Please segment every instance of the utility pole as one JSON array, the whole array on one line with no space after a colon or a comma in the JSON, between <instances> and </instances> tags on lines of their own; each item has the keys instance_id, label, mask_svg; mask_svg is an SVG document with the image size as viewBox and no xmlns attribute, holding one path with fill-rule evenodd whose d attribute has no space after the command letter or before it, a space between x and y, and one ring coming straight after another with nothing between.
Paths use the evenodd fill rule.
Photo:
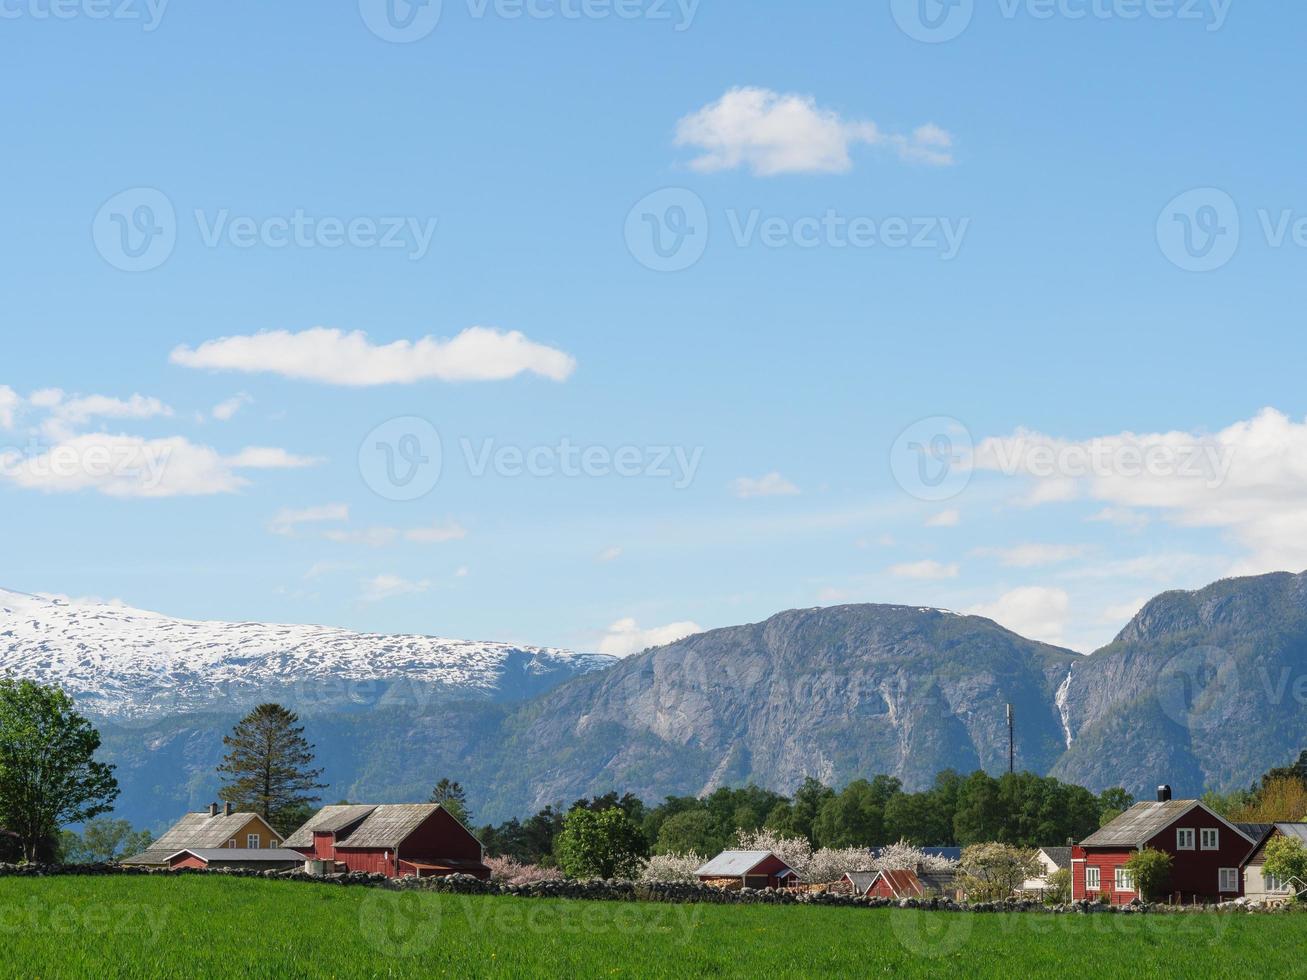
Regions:
<instances>
[{"instance_id":1,"label":"utility pole","mask_svg":"<svg viewBox=\"0 0 1307 980\"><path fill-rule=\"evenodd\" d=\"M1012 705L1009 703L1006 707L1006 714L1008 730L1009 766L1009 774L1014 773L1014 714Z\"/></svg>"}]
</instances>

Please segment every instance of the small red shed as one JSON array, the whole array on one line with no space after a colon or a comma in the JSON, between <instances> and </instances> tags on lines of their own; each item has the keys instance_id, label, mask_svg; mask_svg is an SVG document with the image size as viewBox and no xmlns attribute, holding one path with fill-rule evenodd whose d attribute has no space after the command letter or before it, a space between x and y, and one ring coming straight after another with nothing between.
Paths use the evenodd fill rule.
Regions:
<instances>
[{"instance_id":1,"label":"small red shed","mask_svg":"<svg viewBox=\"0 0 1307 980\"><path fill-rule=\"evenodd\" d=\"M770 851L725 851L697 870L694 875L702 882L732 887L736 886L759 889L791 887L801 884L797 873L779 857Z\"/></svg>"},{"instance_id":2,"label":"small red shed","mask_svg":"<svg viewBox=\"0 0 1307 980\"><path fill-rule=\"evenodd\" d=\"M338 870L380 873L393 877L422 877L466 874L488 880L490 871L483 861L483 846L461 823L439 804L337 805L324 807L286 840L285 845L298 851L308 860L328 862Z\"/></svg>"},{"instance_id":3,"label":"small red shed","mask_svg":"<svg viewBox=\"0 0 1307 980\"><path fill-rule=\"evenodd\" d=\"M1170 786L1161 786L1156 802L1139 802L1072 849L1072 894L1074 900L1107 898L1114 904L1127 904L1139 896L1125 866L1132 855L1147 847L1172 855L1172 869L1165 897L1174 904L1209 903L1232 900L1243 895L1242 866L1258 843L1245 830L1229 822L1197 800L1171 800Z\"/></svg>"}]
</instances>

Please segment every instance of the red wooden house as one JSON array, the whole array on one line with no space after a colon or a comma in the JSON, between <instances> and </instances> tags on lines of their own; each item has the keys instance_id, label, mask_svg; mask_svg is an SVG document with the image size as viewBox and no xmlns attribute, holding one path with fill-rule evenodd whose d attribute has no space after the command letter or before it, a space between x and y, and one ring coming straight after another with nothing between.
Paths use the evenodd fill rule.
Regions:
<instances>
[{"instance_id":1,"label":"red wooden house","mask_svg":"<svg viewBox=\"0 0 1307 980\"><path fill-rule=\"evenodd\" d=\"M327 862L336 870L381 873L393 877L422 877L467 874L487 880L491 872L483 862L483 848L479 841L454 817L437 803L385 805L337 805L325 807L286 840L284 846L295 849L309 860Z\"/></svg>"},{"instance_id":2,"label":"red wooden house","mask_svg":"<svg viewBox=\"0 0 1307 980\"><path fill-rule=\"evenodd\" d=\"M1074 900L1107 898L1114 904L1126 904L1139 896L1124 866L1131 856L1145 847L1169 853L1173 861L1166 898L1171 902L1181 904L1227 901L1243 895L1241 867L1258 842L1246 831L1222 818L1198 800L1172 800L1169 786L1161 786L1157 801L1138 803L1072 849L1072 894Z\"/></svg>"}]
</instances>

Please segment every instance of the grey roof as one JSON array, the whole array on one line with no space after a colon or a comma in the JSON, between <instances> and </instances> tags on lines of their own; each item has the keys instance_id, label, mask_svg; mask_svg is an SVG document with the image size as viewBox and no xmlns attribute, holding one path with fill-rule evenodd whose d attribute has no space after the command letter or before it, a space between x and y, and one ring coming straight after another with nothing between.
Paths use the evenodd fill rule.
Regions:
<instances>
[{"instance_id":1,"label":"grey roof","mask_svg":"<svg viewBox=\"0 0 1307 980\"><path fill-rule=\"evenodd\" d=\"M1068 846L1063 846L1059 847L1044 847L1040 849L1059 869L1063 869L1070 868L1072 848Z\"/></svg>"},{"instance_id":2,"label":"grey roof","mask_svg":"<svg viewBox=\"0 0 1307 980\"><path fill-rule=\"evenodd\" d=\"M856 871L854 872L847 872L845 876L849 879L853 886L856 894L864 894L874 881L878 873L873 871Z\"/></svg>"},{"instance_id":3,"label":"grey roof","mask_svg":"<svg viewBox=\"0 0 1307 980\"><path fill-rule=\"evenodd\" d=\"M1275 828L1286 836L1297 838L1307 844L1307 823L1275 823Z\"/></svg>"},{"instance_id":4,"label":"grey roof","mask_svg":"<svg viewBox=\"0 0 1307 980\"><path fill-rule=\"evenodd\" d=\"M325 806L320 810L303 825L297 829L283 842L286 847L302 847L307 848L313 846L313 835L314 831L337 832L359 822L378 807L374 805L356 805L341 804Z\"/></svg>"},{"instance_id":5,"label":"grey roof","mask_svg":"<svg viewBox=\"0 0 1307 980\"><path fill-rule=\"evenodd\" d=\"M125 865L150 865L159 866L166 865L169 856L176 851L169 849L151 849L141 853L120 859L119 863Z\"/></svg>"},{"instance_id":6,"label":"grey roof","mask_svg":"<svg viewBox=\"0 0 1307 980\"><path fill-rule=\"evenodd\" d=\"M304 856L298 852L284 848L251 849L247 848L186 848L168 856L171 858L186 853L192 854L208 862L292 862L299 863L304 861Z\"/></svg>"},{"instance_id":7,"label":"grey roof","mask_svg":"<svg viewBox=\"0 0 1307 980\"><path fill-rule=\"evenodd\" d=\"M1137 847L1147 842L1170 825L1196 804L1197 800L1173 800L1164 802L1143 802L1137 803L1080 843L1084 847Z\"/></svg>"},{"instance_id":8,"label":"grey roof","mask_svg":"<svg viewBox=\"0 0 1307 980\"><path fill-rule=\"evenodd\" d=\"M701 867L695 872L696 876L719 877L742 877L767 858L775 856L771 851L749 851L729 850L723 852Z\"/></svg>"},{"instance_id":9,"label":"grey roof","mask_svg":"<svg viewBox=\"0 0 1307 980\"><path fill-rule=\"evenodd\" d=\"M121 860L121 864L166 864L168 857L182 849L197 848L221 848L238 835L252 819L263 819L253 812L239 812L228 815L221 812L216 816L210 816L208 810L186 814L144 852Z\"/></svg>"},{"instance_id":10,"label":"grey roof","mask_svg":"<svg viewBox=\"0 0 1307 980\"><path fill-rule=\"evenodd\" d=\"M1260 842L1269 834L1274 830L1276 825L1272 823L1235 823L1234 825L1247 836L1256 842Z\"/></svg>"},{"instance_id":11,"label":"grey roof","mask_svg":"<svg viewBox=\"0 0 1307 980\"><path fill-rule=\"evenodd\" d=\"M441 808L438 803L419 804L393 804L376 806L357 827L344 838L336 841L337 847L362 848L397 847L427 819Z\"/></svg>"}]
</instances>

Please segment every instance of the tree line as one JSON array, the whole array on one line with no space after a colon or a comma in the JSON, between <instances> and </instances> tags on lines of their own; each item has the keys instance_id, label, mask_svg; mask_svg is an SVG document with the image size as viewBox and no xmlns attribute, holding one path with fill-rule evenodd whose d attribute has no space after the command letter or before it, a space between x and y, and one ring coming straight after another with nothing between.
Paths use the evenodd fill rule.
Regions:
<instances>
[{"instance_id":1,"label":"tree line","mask_svg":"<svg viewBox=\"0 0 1307 980\"><path fill-rule=\"evenodd\" d=\"M529 818L479 827L476 832L489 853L529 864L551 864L558 860L554 845L568 815L579 808L597 813L616 808L639 833L645 849L652 854L714 854L730 847L738 831L772 830L784 836L806 838L813 848L870 847L903 841L916 846L959 846L994 841L1026 848L1057 845L1085 837L1134 803L1133 797L1120 787L1095 794L1084 788L1026 772L993 776L981 770L965 775L945 769L927 790L907 793L898 777L883 775L853 781L838 790L810 777L790 796L755 786L719 789L703 797L671 796L652 808L633 795L609 794L576 800L569 808L550 804Z\"/></svg>"}]
</instances>

